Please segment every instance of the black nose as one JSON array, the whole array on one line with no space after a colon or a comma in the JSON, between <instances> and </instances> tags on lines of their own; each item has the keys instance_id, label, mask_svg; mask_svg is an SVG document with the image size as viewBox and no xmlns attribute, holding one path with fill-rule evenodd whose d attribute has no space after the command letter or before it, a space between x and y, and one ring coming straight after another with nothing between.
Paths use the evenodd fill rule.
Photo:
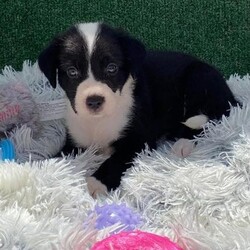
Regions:
<instances>
[{"instance_id":1,"label":"black nose","mask_svg":"<svg viewBox=\"0 0 250 250\"><path fill-rule=\"evenodd\" d=\"M97 111L99 108L100 110L100 108L104 102L105 98L104 100L104 97L96 95L91 96L87 97L86 102L86 104L87 108L93 111Z\"/></svg>"}]
</instances>

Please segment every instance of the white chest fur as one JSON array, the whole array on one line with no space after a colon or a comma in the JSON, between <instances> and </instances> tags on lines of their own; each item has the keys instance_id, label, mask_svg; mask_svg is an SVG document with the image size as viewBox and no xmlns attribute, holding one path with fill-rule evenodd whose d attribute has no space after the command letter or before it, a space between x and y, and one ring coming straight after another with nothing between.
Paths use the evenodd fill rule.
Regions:
<instances>
[{"instance_id":1,"label":"white chest fur","mask_svg":"<svg viewBox=\"0 0 250 250\"><path fill-rule=\"evenodd\" d=\"M123 117L125 116L115 114L109 117L104 117L98 118L98 117L91 119L84 119L83 117L75 115L71 111L68 116L67 123L70 134L79 147L88 147L92 145L95 145L99 147L104 148L108 146L110 142L117 140L121 136L121 132L128 123L128 117Z\"/></svg>"},{"instance_id":2,"label":"white chest fur","mask_svg":"<svg viewBox=\"0 0 250 250\"><path fill-rule=\"evenodd\" d=\"M129 123L133 102L132 92L133 86L133 82L131 78L129 78L118 97L116 103L114 110L108 115L97 117L99 116L94 116L75 113L72 108L69 102L68 105L68 111L66 115L66 121L68 129L70 134L74 140L78 147L88 147L94 145L100 148L104 148L108 147L110 143L118 139L122 136L122 131Z\"/></svg>"}]
</instances>

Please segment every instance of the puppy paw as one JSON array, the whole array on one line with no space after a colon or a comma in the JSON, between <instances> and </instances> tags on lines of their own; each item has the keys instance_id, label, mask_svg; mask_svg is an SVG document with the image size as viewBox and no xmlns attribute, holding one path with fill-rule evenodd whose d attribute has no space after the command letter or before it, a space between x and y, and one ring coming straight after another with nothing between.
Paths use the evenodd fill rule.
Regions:
<instances>
[{"instance_id":1,"label":"puppy paw","mask_svg":"<svg viewBox=\"0 0 250 250\"><path fill-rule=\"evenodd\" d=\"M194 143L191 141L187 139L182 138L175 142L175 144L174 144L172 149L173 153L177 155L179 157L184 158L190 155L192 151L194 148Z\"/></svg>"},{"instance_id":2,"label":"puppy paw","mask_svg":"<svg viewBox=\"0 0 250 250\"><path fill-rule=\"evenodd\" d=\"M86 178L87 186L90 194L93 198L97 198L98 195L106 195L108 191L107 188L107 187L94 177L92 176Z\"/></svg>"}]
</instances>

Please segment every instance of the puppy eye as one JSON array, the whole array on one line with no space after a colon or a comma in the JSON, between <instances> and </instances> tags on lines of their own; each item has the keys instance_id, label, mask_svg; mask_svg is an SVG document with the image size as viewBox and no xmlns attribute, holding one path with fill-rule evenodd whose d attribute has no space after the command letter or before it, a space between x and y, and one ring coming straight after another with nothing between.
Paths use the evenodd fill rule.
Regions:
<instances>
[{"instance_id":1,"label":"puppy eye","mask_svg":"<svg viewBox=\"0 0 250 250\"><path fill-rule=\"evenodd\" d=\"M74 67L73 66L68 68L67 69L67 73L68 77L72 78L76 78L80 75L79 74L78 70Z\"/></svg>"},{"instance_id":2,"label":"puppy eye","mask_svg":"<svg viewBox=\"0 0 250 250\"><path fill-rule=\"evenodd\" d=\"M107 67L106 68L106 72L110 75L115 75L118 71L118 65L114 63L109 63Z\"/></svg>"}]
</instances>

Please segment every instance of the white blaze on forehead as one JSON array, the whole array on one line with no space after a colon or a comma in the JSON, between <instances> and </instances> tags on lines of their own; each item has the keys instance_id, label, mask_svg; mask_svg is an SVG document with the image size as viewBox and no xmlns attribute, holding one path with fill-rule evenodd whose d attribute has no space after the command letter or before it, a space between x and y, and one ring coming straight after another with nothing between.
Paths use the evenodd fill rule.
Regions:
<instances>
[{"instance_id":1,"label":"white blaze on forehead","mask_svg":"<svg viewBox=\"0 0 250 250\"><path fill-rule=\"evenodd\" d=\"M100 24L96 22L97 23L83 23L78 25L78 29L86 42L89 54L90 56L92 52L94 47L97 35L98 35L99 27Z\"/></svg>"}]
</instances>

